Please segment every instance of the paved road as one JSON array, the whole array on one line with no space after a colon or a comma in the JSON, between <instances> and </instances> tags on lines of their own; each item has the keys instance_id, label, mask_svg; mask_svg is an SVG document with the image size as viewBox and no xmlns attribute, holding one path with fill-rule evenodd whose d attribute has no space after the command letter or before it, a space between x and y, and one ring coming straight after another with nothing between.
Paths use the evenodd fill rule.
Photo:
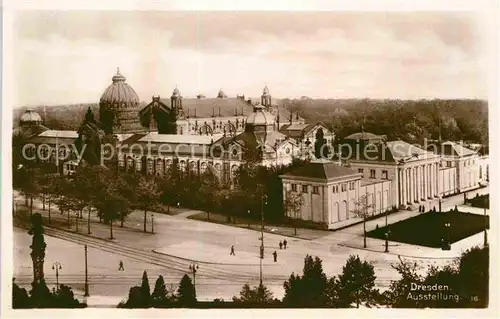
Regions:
<instances>
[{"instance_id":1,"label":"paved road","mask_svg":"<svg viewBox=\"0 0 500 319\"><path fill-rule=\"evenodd\" d=\"M197 292L200 299L229 298L238 294L245 282L256 286L259 280L258 251L260 243L258 231L188 219L177 216L155 214L155 234L144 234L142 230L143 212L134 211L128 219L125 228L114 227L115 241L104 240L109 237L109 226L99 223L96 217L91 217L91 227L94 238L86 236L86 220L80 221L79 234L75 233L74 217L70 232L56 229L47 229L48 252L45 265L49 283L54 279L50 265L55 260L64 260L65 269L60 277L77 288L83 286L83 244L89 245L89 270L92 294L125 297L133 284L139 284L143 269L150 273L150 282L152 287L157 275L162 274L168 283L174 286L178 283L182 275L189 272L189 266L192 260L198 260L200 267L196 277ZM361 242L362 224L344 230L330 233L326 236L315 240L289 239L289 250L279 250L277 243L284 237L272 234L265 234L266 254L263 269L264 282L278 298L283 296L283 283L292 272L301 273L306 254L320 257L323 261L323 268L329 276L338 275L350 254L357 254L363 259L371 261L374 265L377 277L377 286L382 289L387 288L391 280L399 278L391 265L399 261L396 255L388 254L345 247L338 245L349 241ZM29 283L32 273L29 252L30 237L22 230L16 228L14 245L15 275L21 283ZM57 212L52 212L53 223L65 228L66 217ZM422 267L429 264L438 265L443 264L442 260L430 260L422 260ZM446 199L442 207L454 206L457 198ZM119 260L123 260L127 271L123 273L117 271ZM278 253L278 263L272 262L270 254L275 249ZM237 256L229 256L230 245L235 245ZM207 255L215 256L210 261L218 260L221 264L207 263ZM153 252L154 249L173 256ZM48 216L48 211L41 211L44 216ZM40 202L35 202L36 206L40 208ZM375 221L368 227L375 227ZM151 225L148 219L148 231ZM413 212L402 212L407 215Z\"/></svg>"}]
</instances>

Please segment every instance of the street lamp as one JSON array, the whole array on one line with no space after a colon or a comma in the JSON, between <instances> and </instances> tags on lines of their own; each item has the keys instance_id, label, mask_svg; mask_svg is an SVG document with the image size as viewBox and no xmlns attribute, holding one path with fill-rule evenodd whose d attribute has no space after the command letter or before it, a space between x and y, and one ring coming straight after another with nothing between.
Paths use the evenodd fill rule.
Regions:
<instances>
[{"instance_id":1,"label":"street lamp","mask_svg":"<svg viewBox=\"0 0 500 319\"><path fill-rule=\"evenodd\" d=\"M248 215L248 227L250 230L250 221L251 211L249 210L247 211Z\"/></svg>"},{"instance_id":2,"label":"street lamp","mask_svg":"<svg viewBox=\"0 0 500 319\"><path fill-rule=\"evenodd\" d=\"M438 205L440 206L438 206L440 214L442 211L442 195L439 195L438 200Z\"/></svg>"},{"instance_id":3,"label":"street lamp","mask_svg":"<svg viewBox=\"0 0 500 319\"><path fill-rule=\"evenodd\" d=\"M261 234L260 241L261 239L260 254L260 285L262 285L262 263L264 256L264 237L263 233L264 227L264 206L267 205L267 195L263 195L262 197L261 214Z\"/></svg>"},{"instance_id":4,"label":"street lamp","mask_svg":"<svg viewBox=\"0 0 500 319\"><path fill-rule=\"evenodd\" d=\"M385 252L389 252L388 245L388 238L391 232L389 229L385 234L386 239L385 242Z\"/></svg>"},{"instance_id":5,"label":"street lamp","mask_svg":"<svg viewBox=\"0 0 500 319\"><path fill-rule=\"evenodd\" d=\"M151 233L154 234L154 214L151 214Z\"/></svg>"},{"instance_id":6,"label":"street lamp","mask_svg":"<svg viewBox=\"0 0 500 319\"><path fill-rule=\"evenodd\" d=\"M484 208L484 240L483 244L485 248L486 247L488 246L487 231L488 223L486 211L486 208Z\"/></svg>"},{"instance_id":7,"label":"street lamp","mask_svg":"<svg viewBox=\"0 0 500 319\"><path fill-rule=\"evenodd\" d=\"M56 284L57 292L59 289L59 270L63 269L62 268L61 264L58 262L54 262L52 266L52 269L55 270L56 274Z\"/></svg>"},{"instance_id":8,"label":"street lamp","mask_svg":"<svg viewBox=\"0 0 500 319\"><path fill-rule=\"evenodd\" d=\"M451 248L451 242L450 244L451 238L451 223L449 222L445 222L444 225L445 229L446 227L447 236L447 240L444 250L450 250Z\"/></svg>"},{"instance_id":9,"label":"street lamp","mask_svg":"<svg viewBox=\"0 0 500 319\"><path fill-rule=\"evenodd\" d=\"M192 273L193 277L193 284L195 295L196 297L196 273L199 268L199 265L195 263L191 263L193 264L190 264L189 268Z\"/></svg>"}]
</instances>

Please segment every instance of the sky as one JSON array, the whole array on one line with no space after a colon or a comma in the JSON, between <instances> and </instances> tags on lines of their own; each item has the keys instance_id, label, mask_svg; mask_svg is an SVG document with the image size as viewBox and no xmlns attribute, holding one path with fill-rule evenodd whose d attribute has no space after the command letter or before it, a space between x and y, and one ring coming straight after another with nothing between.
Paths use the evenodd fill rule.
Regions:
<instances>
[{"instance_id":1,"label":"sky","mask_svg":"<svg viewBox=\"0 0 500 319\"><path fill-rule=\"evenodd\" d=\"M194 97L200 93L213 98L221 88L230 98L240 94L257 98L266 84L275 98L294 98L304 96L315 98L394 98L409 99L432 98L488 98L488 61L484 20L477 13L465 12L243 12L119 11L24 11L16 13L14 21L13 67L14 71L14 106L84 103L96 103L110 82L118 67L144 103L150 101L153 94L168 98L176 86L184 97Z\"/></svg>"}]
</instances>

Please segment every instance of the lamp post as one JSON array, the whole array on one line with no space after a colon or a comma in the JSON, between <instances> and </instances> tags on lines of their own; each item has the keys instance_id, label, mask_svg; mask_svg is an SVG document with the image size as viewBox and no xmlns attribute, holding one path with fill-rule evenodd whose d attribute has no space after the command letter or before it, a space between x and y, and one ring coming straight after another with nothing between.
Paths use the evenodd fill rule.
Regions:
<instances>
[{"instance_id":1,"label":"lamp post","mask_svg":"<svg viewBox=\"0 0 500 319\"><path fill-rule=\"evenodd\" d=\"M151 214L151 233L154 234L154 214Z\"/></svg>"},{"instance_id":2,"label":"lamp post","mask_svg":"<svg viewBox=\"0 0 500 319\"><path fill-rule=\"evenodd\" d=\"M57 292L59 289L59 270L63 269L62 268L61 264L58 262L54 262L52 266L52 269L55 270L56 276L56 284Z\"/></svg>"},{"instance_id":3,"label":"lamp post","mask_svg":"<svg viewBox=\"0 0 500 319\"><path fill-rule=\"evenodd\" d=\"M484 208L484 239L483 246L486 247L488 246L487 231L488 223L487 219L486 208Z\"/></svg>"},{"instance_id":4,"label":"lamp post","mask_svg":"<svg viewBox=\"0 0 500 319\"><path fill-rule=\"evenodd\" d=\"M192 273L193 277L193 286L195 295L196 297L196 273L199 268L199 265L195 263L191 263L193 264L190 264L189 268Z\"/></svg>"},{"instance_id":5,"label":"lamp post","mask_svg":"<svg viewBox=\"0 0 500 319\"><path fill-rule=\"evenodd\" d=\"M262 285L262 263L264 256L264 231L263 233L264 227L264 208L266 204L267 206L267 195L263 195L262 197L261 206L261 234L260 241L261 239L260 254L260 285Z\"/></svg>"},{"instance_id":6,"label":"lamp post","mask_svg":"<svg viewBox=\"0 0 500 319\"><path fill-rule=\"evenodd\" d=\"M251 211L249 210L247 210L248 218L248 227L250 230L250 221Z\"/></svg>"},{"instance_id":7,"label":"lamp post","mask_svg":"<svg viewBox=\"0 0 500 319\"><path fill-rule=\"evenodd\" d=\"M442 210L442 195L439 195L438 200L438 205L439 211L441 214Z\"/></svg>"},{"instance_id":8,"label":"lamp post","mask_svg":"<svg viewBox=\"0 0 500 319\"><path fill-rule=\"evenodd\" d=\"M78 234L79 222L78 221L79 217L77 213L76 217L76 221L75 219L76 225L76 231Z\"/></svg>"},{"instance_id":9,"label":"lamp post","mask_svg":"<svg viewBox=\"0 0 500 319\"><path fill-rule=\"evenodd\" d=\"M85 287L84 285L85 292L84 296L87 297L89 296L89 291L88 278L88 274L87 257L87 253L88 249L86 243L84 247L85 253Z\"/></svg>"},{"instance_id":10,"label":"lamp post","mask_svg":"<svg viewBox=\"0 0 500 319\"><path fill-rule=\"evenodd\" d=\"M451 245L450 241L451 239L451 223L449 222L445 222L444 226L445 226L447 234L447 239L446 246L445 250L449 250L451 249Z\"/></svg>"},{"instance_id":11,"label":"lamp post","mask_svg":"<svg viewBox=\"0 0 500 319\"><path fill-rule=\"evenodd\" d=\"M385 233L386 240L385 241L385 252L389 252L388 245L388 238L391 231L390 230L386 230L388 231Z\"/></svg>"}]
</instances>

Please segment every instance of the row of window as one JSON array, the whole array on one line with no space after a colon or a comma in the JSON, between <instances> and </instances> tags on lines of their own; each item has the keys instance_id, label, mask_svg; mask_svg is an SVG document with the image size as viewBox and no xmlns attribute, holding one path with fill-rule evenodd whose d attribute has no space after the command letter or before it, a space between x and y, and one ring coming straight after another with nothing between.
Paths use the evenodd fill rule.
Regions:
<instances>
[{"instance_id":1,"label":"row of window","mask_svg":"<svg viewBox=\"0 0 500 319\"><path fill-rule=\"evenodd\" d=\"M312 193L315 194L319 194L319 186L313 186L312 189ZM302 185L302 193L308 193L309 189L308 185ZM297 184L291 184L291 189L293 192L297 192Z\"/></svg>"},{"instance_id":2,"label":"row of window","mask_svg":"<svg viewBox=\"0 0 500 319\"><path fill-rule=\"evenodd\" d=\"M343 192L347 191L347 187L349 187L349 190L354 190L355 188L355 182L350 182L348 183L344 183L340 184L341 188L342 193ZM319 186L312 186L312 193L315 194L319 194ZM308 193L309 189L309 185L302 185L302 193ZM333 188L333 193L338 193L339 191L339 185L334 185ZM297 192L297 184L291 184L291 189L293 192Z\"/></svg>"},{"instance_id":3,"label":"row of window","mask_svg":"<svg viewBox=\"0 0 500 319\"><path fill-rule=\"evenodd\" d=\"M384 179L388 179L388 171L386 170L382 170L381 178ZM375 169L371 169L370 172L370 177L371 179L375 179L376 177L376 171ZM358 171L358 173L364 174L364 170L363 168L359 168Z\"/></svg>"}]
</instances>

